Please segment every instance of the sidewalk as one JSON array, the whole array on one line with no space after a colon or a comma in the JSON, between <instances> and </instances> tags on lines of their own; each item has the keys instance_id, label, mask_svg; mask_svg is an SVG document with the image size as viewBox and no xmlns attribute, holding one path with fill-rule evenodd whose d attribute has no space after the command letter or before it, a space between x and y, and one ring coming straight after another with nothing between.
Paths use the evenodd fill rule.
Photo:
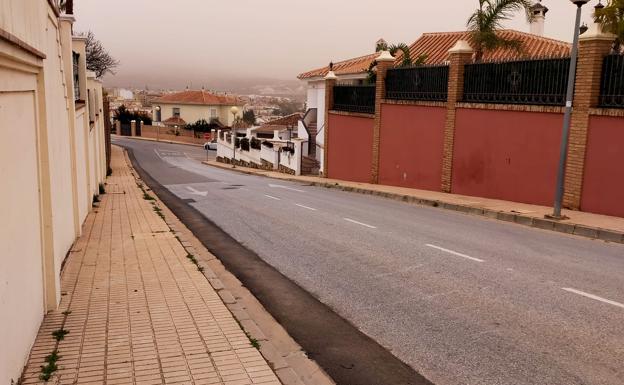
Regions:
<instances>
[{"instance_id":1,"label":"sidewalk","mask_svg":"<svg viewBox=\"0 0 624 385\"><path fill-rule=\"evenodd\" d=\"M134 384L221 384L232 385L255 384L281 384L274 373L204 276L187 256L187 251L159 215L158 201L147 200L127 165L121 150L114 145L112 152L113 175L109 178L100 206L89 215L83 228L84 233L71 250L63 271L61 284L62 296L60 307L46 316L40 329L24 373L23 384L41 384L42 365L52 372L49 384Z\"/></svg>"},{"instance_id":2,"label":"sidewalk","mask_svg":"<svg viewBox=\"0 0 624 385\"><path fill-rule=\"evenodd\" d=\"M565 210L562 213L571 219L561 221L546 220L544 216L553 212L551 207L527 204L484 198L400 187L346 181L315 176L295 176L278 172L237 166L235 170L244 173L265 176L271 178L291 181L325 187L391 198L407 202L453 210L533 227L591 238L620 243L624 243L624 218L614 217L577 211ZM211 160L202 163L212 166L232 170L231 165Z\"/></svg>"}]
</instances>

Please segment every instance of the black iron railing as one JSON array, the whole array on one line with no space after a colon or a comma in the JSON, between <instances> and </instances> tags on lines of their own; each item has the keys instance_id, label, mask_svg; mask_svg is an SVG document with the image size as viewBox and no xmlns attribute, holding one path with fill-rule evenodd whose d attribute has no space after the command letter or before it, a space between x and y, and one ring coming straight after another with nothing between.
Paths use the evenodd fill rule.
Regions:
<instances>
[{"instance_id":1,"label":"black iron railing","mask_svg":"<svg viewBox=\"0 0 624 385\"><path fill-rule=\"evenodd\" d=\"M373 85L336 85L333 89L333 110L350 112L375 114L375 103L376 87Z\"/></svg>"},{"instance_id":2,"label":"black iron railing","mask_svg":"<svg viewBox=\"0 0 624 385\"><path fill-rule=\"evenodd\" d=\"M419 66L417 67L401 67L389 69L386 76L386 99L403 100L438 101L446 101L448 96L448 88L449 66Z\"/></svg>"},{"instance_id":3,"label":"black iron railing","mask_svg":"<svg viewBox=\"0 0 624 385\"><path fill-rule=\"evenodd\" d=\"M570 58L557 58L555 59L546 59L506 62L500 62L469 64L465 65L463 100L467 102L517 104L552 105L560 106L565 105L565 100L570 62Z\"/></svg>"},{"instance_id":4,"label":"black iron railing","mask_svg":"<svg viewBox=\"0 0 624 385\"><path fill-rule=\"evenodd\" d=\"M620 108L624 108L624 55L610 55L605 58L603 64L600 97L600 107Z\"/></svg>"}]
</instances>

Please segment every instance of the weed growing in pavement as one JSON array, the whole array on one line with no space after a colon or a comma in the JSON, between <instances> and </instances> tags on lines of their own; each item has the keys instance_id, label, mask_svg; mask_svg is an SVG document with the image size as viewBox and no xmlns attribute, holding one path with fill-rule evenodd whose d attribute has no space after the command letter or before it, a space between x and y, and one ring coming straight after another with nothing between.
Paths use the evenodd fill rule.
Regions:
<instances>
[{"instance_id":1,"label":"weed growing in pavement","mask_svg":"<svg viewBox=\"0 0 624 385\"><path fill-rule=\"evenodd\" d=\"M58 369L57 361L61 358L60 357L56 348L50 355L46 356L45 360L46 364L41 366L41 374L39 377L42 381L48 382L52 376Z\"/></svg>"},{"instance_id":2,"label":"weed growing in pavement","mask_svg":"<svg viewBox=\"0 0 624 385\"><path fill-rule=\"evenodd\" d=\"M153 201L155 201L155 198L150 195L146 192L144 192L143 197L144 200Z\"/></svg>"},{"instance_id":3,"label":"weed growing in pavement","mask_svg":"<svg viewBox=\"0 0 624 385\"><path fill-rule=\"evenodd\" d=\"M205 271L204 267L200 266L198 261L195 256L189 253L188 253L186 257L188 259L194 264L195 264L199 272L200 271L202 273ZM176 236L176 238L180 241L179 237Z\"/></svg>"},{"instance_id":4,"label":"weed growing in pavement","mask_svg":"<svg viewBox=\"0 0 624 385\"><path fill-rule=\"evenodd\" d=\"M64 340L65 336L65 335L69 334L69 331L62 328L57 330L56 329L53 333L52 331L52 335L57 341L61 341Z\"/></svg>"},{"instance_id":5,"label":"weed growing in pavement","mask_svg":"<svg viewBox=\"0 0 624 385\"><path fill-rule=\"evenodd\" d=\"M245 330L245 333L250 342L251 346L259 350L260 349L260 345L258 341L254 338L247 332Z\"/></svg>"},{"instance_id":6,"label":"weed growing in pavement","mask_svg":"<svg viewBox=\"0 0 624 385\"><path fill-rule=\"evenodd\" d=\"M72 312L73 311L67 310L65 311L63 311L62 314L66 316L70 315Z\"/></svg>"},{"instance_id":7,"label":"weed growing in pavement","mask_svg":"<svg viewBox=\"0 0 624 385\"><path fill-rule=\"evenodd\" d=\"M103 183L100 183L99 186L99 194L101 195L106 194L106 192L105 187Z\"/></svg>"},{"instance_id":8,"label":"weed growing in pavement","mask_svg":"<svg viewBox=\"0 0 624 385\"><path fill-rule=\"evenodd\" d=\"M95 204L100 202L100 200L98 196L97 195L93 195L92 203Z\"/></svg>"}]
</instances>

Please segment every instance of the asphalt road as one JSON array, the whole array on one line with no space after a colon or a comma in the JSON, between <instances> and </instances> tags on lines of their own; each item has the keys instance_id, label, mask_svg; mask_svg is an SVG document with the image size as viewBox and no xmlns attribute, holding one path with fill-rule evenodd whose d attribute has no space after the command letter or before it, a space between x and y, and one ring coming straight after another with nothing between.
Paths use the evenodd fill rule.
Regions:
<instances>
[{"instance_id":1,"label":"asphalt road","mask_svg":"<svg viewBox=\"0 0 624 385\"><path fill-rule=\"evenodd\" d=\"M280 181L213 168L200 163L207 155L201 148L122 139L115 142L131 148L142 168L179 198L195 200L191 205L233 237L434 383L439 385L454 384L495 385L527 384L544 385L601 384L624 385L624 246L565 235L433 208L416 206L382 198Z\"/></svg>"}]
</instances>

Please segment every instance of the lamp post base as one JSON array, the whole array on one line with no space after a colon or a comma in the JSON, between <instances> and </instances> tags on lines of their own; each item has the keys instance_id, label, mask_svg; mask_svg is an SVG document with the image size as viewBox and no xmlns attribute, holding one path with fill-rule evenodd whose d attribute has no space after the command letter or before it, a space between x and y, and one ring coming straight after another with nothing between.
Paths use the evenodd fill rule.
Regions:
<instances>
[{"instance_id":1,"label":"lamp post base","mask_svg":"<svg viewBox=\"0 0 624 385\"><path fill-rule=\"evenodd\" d=\"M544 218L552 220L561 221L570 219L568 216L562 215L557 216L553 214L548 214L544 215Z\"/></svg>"}]
</instances>

